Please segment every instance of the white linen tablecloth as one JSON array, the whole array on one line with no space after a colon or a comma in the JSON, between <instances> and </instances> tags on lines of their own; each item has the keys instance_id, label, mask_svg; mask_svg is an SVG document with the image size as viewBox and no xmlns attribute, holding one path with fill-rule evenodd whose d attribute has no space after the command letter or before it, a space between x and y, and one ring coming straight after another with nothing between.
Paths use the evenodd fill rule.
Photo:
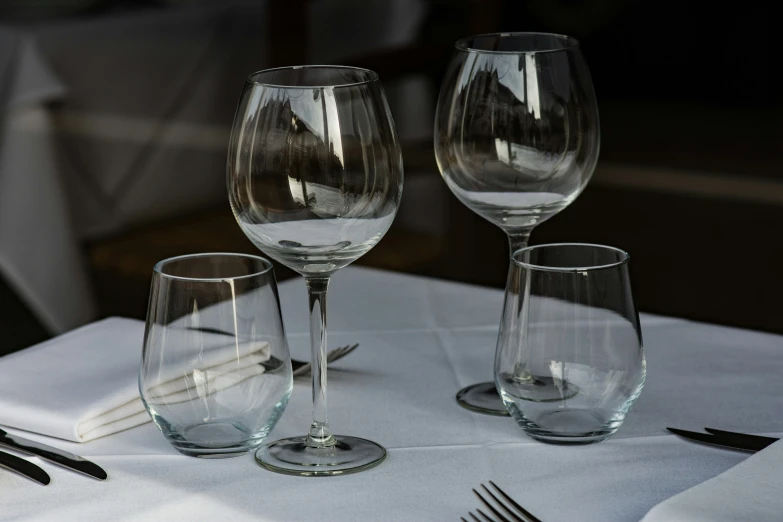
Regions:
<instances>
[{"instance_id":1,"label":"white linen tablecloth","mask_svg":"<svg viewBox=\"0 0 783 522\"><path fill-rule=\"evenodd\" d=\"M378 467L359 474L327 478L290 477L261 469L250 455L226 460L200 460L176 454L151 423L81 445L25 434L93 459L107 470L110 478L103 484L40 462L53 478L47 489L9 473L0 473L0 520L182 520L321 520L325 521L404 520L455 520L479 506L470 489L487 480L493 480L544 521L638 521L656 504L728 469L747 458L746 454L688 443L664 431L667 425L699 430L704 425L733 430L774 434L783 432L783 356L783 337L648 315L642 317L649 376L644 391L616 437L596 445L567 447L532 442L511 419L474 414L457 406L453 395L465 384L490 380L502 291L391 273L348 267L334 277L329 294L329 345L361 342L359 350L335 364L329 375L329 418L335 432L371 438L388 448L388 459ZM306 293L301 279L281 284L282 305L293 356L306 359L308 350ZM310 422L310 380L299 379L285 413L269 440L304 433Z\"/></svg>"}]
</instances>

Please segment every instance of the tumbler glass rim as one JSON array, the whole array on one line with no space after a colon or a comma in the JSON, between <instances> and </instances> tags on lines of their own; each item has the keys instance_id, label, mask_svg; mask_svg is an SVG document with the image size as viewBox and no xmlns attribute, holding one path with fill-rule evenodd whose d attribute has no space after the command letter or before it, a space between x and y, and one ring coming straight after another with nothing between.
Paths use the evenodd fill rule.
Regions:
<instances>
[{"instance_id":1,"label":"tumbler glass rim","mask_svg":"<svg viewBox=\"0 0 783 522\"><path fill-rule=\"evenodd\" d=\"M628 264L630 260L630 254L619 248L606 245L589 243L567 242L562 243L553 243L530 246L517 250L511 254L511 261L518 267L537 271L563 273L590 272L620 267ZM570 267L540 265L520 260L521 255L538 250L556 247L586 247L613 252L620 255L620 259L614 262L597 265L577 266L568 266Z\"/></svg>"},{"instance_id":2,"label":"tumbler glass rim","mask_svg":"<svg viewBox=\"0 0 783 522\"><path fill-rule=\"evenodd\" d=\"M361 86L370 84L379 81L379 75L374 71L366 68L340 65L296 65L292 66L284 66L259 70L253 72L249 74L246 81L250 84L262 87L269 87L279 89L306 90L317 89L337 89ZM289 70L332 70L336 71L340 70L366 73L367 79L337 84L317 85L291 85L284 82L269 82L261 81L259 77L267 74Z\"/></svg>"},{"instance_id":3,"label":"tumbler glass rim","mask_svg":"<svg viewBox=\"0 0 783 522\"><path fill-rule=\"evenodd\" d=\"M579 41L575 38L564 34L543 32L495 32L472 35L461 38L454 43L455 49L463 52L485 54L512 55L537 54L561 52L567 52L580 47ZM500 50L482 49L469 45L468 41L484 37L497 37L501 38L516 37L525 37L523 36L537 37L535 36L550 37L565 42L565 46L557 48L549 47L536 50L528 50L524 51L520 50Z\"/></svg>"},{"instance_id":4,"label":"tumbler glass rim","mask_svg":"<svg viewBox=\"0 0 783 522\"><path fill-rule=\"evenodd\" d=\"M260 256L249 254L225 252L210 252L206 253L185 254L164 259L156 263L153 268L154 273L162 278L173 280L195 282L204 282L209 283L242 280L249 279L265 275L273 270L273 264L267 259ZM235 276L206 278L204 277L189 277L176 275L166 272L164 268L167 264L177 261L210 257L230 257L251 259L260 262L264 269L251 271L246 274Z\"/></svg>"}]
</instances>

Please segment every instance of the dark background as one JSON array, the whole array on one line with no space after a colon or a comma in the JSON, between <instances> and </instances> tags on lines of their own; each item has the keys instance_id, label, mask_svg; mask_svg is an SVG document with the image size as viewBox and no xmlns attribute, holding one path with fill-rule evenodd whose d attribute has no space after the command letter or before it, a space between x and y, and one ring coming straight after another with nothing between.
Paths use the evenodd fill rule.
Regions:
<instances>
[{"instance_id":1,"label":"dark background","mask_svg":"<svg viewBox=\"0 0 783 522\"><path fill-rule=\"evenodd\" d=\"M427 77L433 102L454 41L465 35L499 31L542 31L568 34L579 39L591 70L601 115L602 143L600 160L594 178L576 202L533 232L531 242L581 241L613 245L630 251L634 289L640 310L782 333L780 297L783 293L780 226L783 222L783 164L779 76L780 55L772 4L730 3L727 8L701 2L606 0L466 1L425 1L427 13L413 43L364 53L359 47L342 62L378 70L386 86L416 75ZM506 280L507 247L503 233L462 206L446 189L435 166L431 138L404 141L406 187L403 202L413 217L417 208L441 201L437 217L444 225L439 233L423 232L413 218L399 219L385 239L356 264L428 275L501 288ZM227 204L198 212L135 226L83 244L90 263L101 314L144 318L150 270L155 261L172 255L213 250L255 251L234 223ZM301 15L316 1L270 0L270 10L276 22L268 31L273 65L309 64L307 40L312 30ZM10 288L0 281L0 327L5 333L4 352L28 345L50 335ZM61 13L60 17L100 17L140 9L187 9L187 2L168 3L103 1L81 11ZM33 20L38 14L4 8L6 20ZM282 266L276 270L279 281L293 275ZM231 78L227 96L237 97L237 83Z\"/></svg>"}]
</instances>

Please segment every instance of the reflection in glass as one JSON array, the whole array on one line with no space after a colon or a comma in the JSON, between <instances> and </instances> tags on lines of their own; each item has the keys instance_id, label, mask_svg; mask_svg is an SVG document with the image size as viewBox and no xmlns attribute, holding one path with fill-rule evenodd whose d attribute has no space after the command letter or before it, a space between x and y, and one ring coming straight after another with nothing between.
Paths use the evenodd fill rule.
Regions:
<instances>
[{"instance_id":1,"label":"reflection in glass","mask_svg":"<svg viewBox=\"0 0 783 522\"><path fill-rule=\"evenodd\" d=\"M469 37L458 41L441 88L435 123L435 151L442 177L455 196L469 208L506 232L512 252L526 246L532 229L553 216L577 198L591 177L598 158L600 136L597 106L589 72L576 40L566 36L537 33L504 33ZM492 383L480 383L458 393L458 401L468 409L491 414L506 414Z\"/></svg>"},{"instance_id":2,"label":"reflection in glass","mask_svg":"<svg viewBox=\"0 0 783 522\"><path fill-rule=\"evenodd\" d=\"M579 244L556 244L531 247L516 252L512 257L495 360L496 386L508 411L526 433L537 440L556 443L588 443L601 441L615 433L642 390L646 372L640 325L628 277L628 253L609 247Z\"/></svg>"},{"instance_id":3,"label":"reflection in glass","mask_svg":"<svg viewBox=\"0 0 783 522\"><path fill-rule=\"evenodd\" d=\"M238 107L228 162L230 200L241 228L253 243L271 257L303 274L330 274L353 261L371 249L389 228L395 216L401 188L401 157L380 86L371 81L361 85L350 85L359 81L360 74L348 68L343 69L311 67L307 68L286 68L258 73L248 82Z\"/></svg>"}]
</instances>

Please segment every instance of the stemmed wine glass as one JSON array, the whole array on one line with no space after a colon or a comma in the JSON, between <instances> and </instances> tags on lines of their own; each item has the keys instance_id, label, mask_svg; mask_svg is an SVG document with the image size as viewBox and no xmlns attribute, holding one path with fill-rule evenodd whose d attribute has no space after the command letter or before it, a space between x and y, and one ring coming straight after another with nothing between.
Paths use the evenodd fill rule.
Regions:
<instances>
[{"instance_id":1,"label":"stemmed wine glass","mask_svg":"<svg viewBox=\"0 0 783 522\"><path fill-rule=\"evenodd\" d=\"M458 41L441 88L435 121L435 153L441 174L449 188L463 204L507 233L511 253L526 247L532 229L560 211L577 198L591 177L598 158L600 139L598 111L589 71L576 40L568 36L540 33L499 33L468 37ZM457 395L458 402L466 408L488 414L508 415L492 381L463 388Z\"/></svg>"},{"instance_id":2,"label":"stemmed wine glass","mask_svg":"<svg viewBox=\"0 0 783 522\"><path fill-rule=\"evenodd\" d=\"M337 66L302 66L277 68L253 73L247 80L239 102L230 139L227 167L227 182L231 208L243 232L261 251L304 276L309 295L313 397L313 421L307 435L275 441L259 448L255 459L268 470L297 475L335 475L361 471L376 465L386 457L385 448L371 441L351 436L332 435L327 419L326 326L326 295L331 275L369 251L385 234L394 219L402 194L403 168L399 141L378 75L370 70Z\"/></svg>"}]
</instances>

